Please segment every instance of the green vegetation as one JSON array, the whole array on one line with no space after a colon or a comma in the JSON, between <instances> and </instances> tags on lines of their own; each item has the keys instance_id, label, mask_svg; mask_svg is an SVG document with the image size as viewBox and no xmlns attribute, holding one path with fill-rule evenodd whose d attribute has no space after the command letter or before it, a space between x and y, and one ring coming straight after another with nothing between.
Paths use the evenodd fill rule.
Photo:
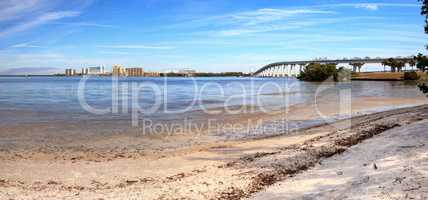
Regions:
<instances>
[{"instance_id":1,"label":"green vegetation","mask_svg":"<svg viewBox=\"0 0 428 200\"><path fill-rule=\"evenodd\" d=\"M419 78L418 74L416 73L418 72L413 71L411 72L405 72L404 75L404 80L418 80Z\"/></svg>"},{"instance_id":2,"label":"green vegetation","mask_svg":"<svg viewBox=\"0 0 428 200\"><path fill-rule=\"evenodd\" d=\"M356 72L358 68L358 72L361 72L361 67L366 63L360 62L356 62L358 63L350 63L351 66L353 66L353 70L352 71Z\"/></svg>"},{"instance_id":3,"label":"green vegetation","mask_svg":"<svg viewBox=\"0 0 428 200\"><path fill-rule=\"evenodd\" d=\"M200 77L214 77L218 76L223 77L244 77L251 76L251 74L247 74L242 72L224 72L220 73L196 73L195 76Z\"/></svg>"},{"instance_id":4,"label":"green vegetation","mask_svg":"<svg viewBox=\"0 0 428 200\"><path fill-rule=\"evenodd\" d=\"M416 67L420 70L424 71L428 70L428 57L419 53L418 55L413 58L415 59L417 63L416 62Z\"/></svg>"},{"instance_id":5,"label":"green vegetation","mask_svg":"<svg viewBox=\"0 0 428 200\"><path fill-rule=\"evenodd\" d=\"M336 69L336 64L328 64L312 63L305 67L305 68L297 78L300 80L307 81L324 81L330 78L331 79L335 81L338 81L339 70Z\"/></svg>"},{"instance_id":6,"label":"green vegetation","mask_svg":"<svg viewBox=\"0 0 428 200\"><path fill-rule=\"evenodd\" d=\"M427 85L424 83L420 84L418 86L421 91L426 94L427 92L428 94L428 85Z\"/></svg>"},{"instance_id":7,"label":"green vegetation","mask_svg":"<svg viewBox=\"0 0 428 200\"><path fill-rule=\"evenodd\" d=\"M428 35L428 0L418 0L422 2L421 15L425 16L425 33L427 33ZM415 59L417 60L417 65L418 69L420 69L424 71L427 70L428 62L428 61L427 57L422 55L423 54L418 54ZM420 84L419 83L419 87L422 92L426 94L427 92L428 94L428 85L427 85L424 83Z\"/></svg>"},{"instance_id":8,"label":"green vegetation","mask_svg":"<svg viewBox=\"0 0 428 200\"><path fill-rule=\"evenodd\" d=\"M352 75L356 72L353 72L353 70L342 67L340 67L337 71L338 73L337 74L336 81L340 81L341 82L346 81L350 81L352 77Z\"/></svg>"},{"instance_id":9,"label":"green vegetation","mask_svg":"<svg viewBox=\"0 0 428 200\"><path fill-rule=\"evenodd\" d=\"M401 60L398 60L393 58L389 58L389 59L384 61L383 63L382 61L382 65L389 66L391 67L391 72L398 72L402 71L402 69L405 65L407 63Z\"/></svg>"},{"instance_id":10,"label":"green vegetation","mask_svg":"<svg viewBox=\"0 0 428 200\"><path fill-rule=\"evenodd\" d=\"M421 15L424 15L425 17L425 32L428 33L428 0L418 0L422 2Z\"/></svg>"}]
</instances>

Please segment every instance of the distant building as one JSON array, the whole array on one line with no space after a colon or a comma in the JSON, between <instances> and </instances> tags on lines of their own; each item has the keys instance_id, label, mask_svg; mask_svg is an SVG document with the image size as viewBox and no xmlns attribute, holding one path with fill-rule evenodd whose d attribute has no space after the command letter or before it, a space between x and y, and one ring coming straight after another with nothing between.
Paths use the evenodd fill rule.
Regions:
<instances>
[{"instance_id":1,"label":"distant building","mask_svg":"<svg viewBox=\"0 0 428 200\"><path fill-rule=\"evenodd\" d=\"M77 75L76 72L76 70L74 69L66 69L65 71L65 75L68 76L73 76Z\"/></svg>"},{"instance_id":2,"label":"distant building","mask_svg":"<svg viewBox=\"0 0 428 200\"><path fill-rule=\"evenodd\" d=\"M161 73L159 72L144 72L144 76L149 77L157 77L161 76Z\"/></svg>"},{"instance_id":3,"label":"distant building","mask_svg":"<svg viewBox=\"0 0 428 200\"><path fill-rule=\"evenodd\" d=\"M81 74L83 75L87 75L88 73L88 69L86 68L82 68Z\"/></svg>"},{"instance_id":4,"label":"distant building","mask_svg":"<svg viewBox=\"0 0 428 200\"><path fill-rule=\"evenodd\" d=\"M105 74L105 70L104 66L98 66L96 67L91 67L83 68L82 71L82 75L103 75Z\"/></svg>"},{"instance_id":5,"label":"distant building","mask_svg":"<svg viewBox=\"0 0 428 200\"><path fill-rule=\"evenodd\" d=\"M192 75L196 74L196 70L190 69L182 69L178 71L178 74L182 74L186 76L194 76Z\"/></svg>"},{"instance_id":6,"label":"distant building","mask_svg":"<svg viewBox=\"0 0 428 200\"><path fill-rule=\"evenodd\" d=\"M114 65L112 68L112 75L115 76L127 76L128 74L127 75L127 70L122 66L118 65Z\"/></svg>"},{"instance_id":7,"label":"distant building","mask_svg":"<svg viewBox=\"0 0 428 200\"><path fill-rule=\"evenodd\" d=\"M137 77L141 77L145 75L144 72L143 68L127 68L126 71L127 75L130 76Z\"/></svg>"}]
</instances>

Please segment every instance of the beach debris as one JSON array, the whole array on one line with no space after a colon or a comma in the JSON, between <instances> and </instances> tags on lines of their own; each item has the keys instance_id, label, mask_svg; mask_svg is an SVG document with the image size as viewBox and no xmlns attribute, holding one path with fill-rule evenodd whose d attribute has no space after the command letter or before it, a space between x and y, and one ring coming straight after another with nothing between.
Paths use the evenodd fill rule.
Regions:
<instances>
[{"instance_id":1,"label":"beach debris","mask_svg":"<svg viewBox=\"0 0 428 200\"><path fill-rule=\"evenodd\" d=\"M131 185L139 182L139 180L135 179L130 179L126 180L126 183L129 185Z\"/></svg>"},{"instance_id":2,"label":"beach debris","mask_svg":"<svg viewBox=\"0 0 428 200\"><path fill-rule=\"evenodd\" d=\"M50 181L49 180L47 184L50 185L58 185L59 183L55 181L51 180Z\"/></svg>"},{"instance_id":3,"label":"beach debris","mask_svg":"<svg viewBox=\"0 0 428 200\"><path fill-rule=\"evenodd\" d=\"M191 174L180 173L172 176L167 177L166 179L170 181L175 181L180 180L186 177L191 176Z\"/></svg>"},{"instance_id":4,"label":"beach debris","mask_svg":"<svg viewBox=\"0 0 428 200\"><path fill-rule=\"evenodd\" d=\"M241 199L246 196L245 192L242 190L238 188L234 187L228 187L227 189L218 195L217 194L216 199L223 200L223 199L232 200L237 200Z\"/></svg>"},{"instance_id":5,"label":"beach debris","mask_svg":"<svg viewBox=\"0 0 428 200\"><path fill-rule=\"evenodd\" d=\"M351 183L352 186L355 186L367 183L369 182L370 178L369 176L366 176L361 179L355 182Z\"/></svg>"},{"instance_id":6,"label":"beach debris","mask_svg":"<svg viewBox=\"0 0 428 200\"><path fill-rule=\"evenodd\" d=\"M373 169L376 170L378 169L377 165L375 164L377 163L373 163Z\"/></svg>"},{"instance_id":7,"label":"beach debris","mask_svg":"<svg viewBox=\"0 0 428 200\"><path fill-rule=\"evenodd\" d=\"M146 177L138 180L140 180L140 182L144 183L151 182L155 181L155 179L151 177Z\"/></svg>"},{"instance_id":8,"label":"beach debris","mask_svg":"<svg viewBox=\"0 0 428 200\"><path fill-rule=\"evenodd\" d=\"M407 191L405 192L410 191L418 190L422 188L422 186L416 186L418 187L414 187L403 189L403 191Z\"/></svg>"},{"instance_id":9,"label":"beach debris","mask_svg":"<svg viewBox=\"0 0 428 200\"><path fill-rule=\"evenodd\" d=\"M343 172L341 171L339 171L335 174L339 175L343 175Z\"/></svg>"},{"instance_id":10,"label":"beach debris","mask_svg":"<svg viewBox=\"0 0 428 200\"><path fill-rule=\"evenodd\" d=\"M393 183L400 183L400 185L405 178L406 180L406 177L396 177Z\"/></svg>"}]
</instances>

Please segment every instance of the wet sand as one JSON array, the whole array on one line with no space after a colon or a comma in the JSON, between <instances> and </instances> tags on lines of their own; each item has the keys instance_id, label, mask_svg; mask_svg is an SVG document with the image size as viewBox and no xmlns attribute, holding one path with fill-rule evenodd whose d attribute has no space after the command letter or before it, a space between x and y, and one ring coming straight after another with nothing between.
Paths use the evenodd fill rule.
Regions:
<instances>
[{"instance_id":1,"label":"wet sand","mask_svg":"<svg viewBox=\"0 0 428 200\"><path fill-rule=\"evenodd\" d=\"M321 160L344 151L358 142L399 126L406 126L428 118L428 106L412 107L409 106L427 103L425 98L405 98L360 97L352 99L353 120L340 120L331 124L318 120L319 116L310 105L297 105L287 111L287 120L303 123L307 121L315 121L306 128L302 125L293 131L284 130L273 135L265 134L228 137L221 135L187 134L164 137L160 136L141 137L131 134L79 135L79 124L67 124L53 125L43 124L23 126L12 126L2 125L0 181L0 199L57 199L61 198L78 199L130 199L239 199L250 196L275 183L286 179L294 174L313 166ZM342 117L337 115L337 103L328 98L319 102L321 112L335 121ZM248 116L244 119L237 117L236 122L262 118L268 123L283 122L285 113L279 112L263 116ZM62 137L52 134L61 127L66 130L70 130L70 134ZM366 115L365 114L399 107L410 107ZM352 128L347 127L351 122Z\"/></svg>"}]
</instances>

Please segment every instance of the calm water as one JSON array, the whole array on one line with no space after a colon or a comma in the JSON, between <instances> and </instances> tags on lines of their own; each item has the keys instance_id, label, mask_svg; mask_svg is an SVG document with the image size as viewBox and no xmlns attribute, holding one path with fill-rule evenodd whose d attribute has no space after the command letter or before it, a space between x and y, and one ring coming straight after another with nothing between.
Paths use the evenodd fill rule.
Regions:
<instances>
[{"instance_id":1,"label":"calm water","mask_svg":"<svg viewBox=\"0 0 428 200\"><path fill-rule=\"evenodd\" d=\"M226 107L233 110L243 105L253 107L255 112L262 108L266 110L273 110L312 100L319 87L320 83L313 83L301 82L295 79L275 78L139 78L121 78L115 83L111 78L97 77L89 78L82 87L83 80L79 78L53 77L0 77L0 107L2 123L55 120L70 120L119 118L128 119L134 110L138 109L142 117L167 120L179 119L202 110L212 110ZM352 96L377 96L398 97L421 96L414 83L392 82L373 82L355 81L351 83L329 85L331 91L342 89L352 89ZM82 107L82 98L91 108L102 109L109 109L109 113L100 115L92 113ZM111 110L112 102L117 102L116 110ZM83 95L79 101L79 89Z\"/></svg>"}]
</instances>

